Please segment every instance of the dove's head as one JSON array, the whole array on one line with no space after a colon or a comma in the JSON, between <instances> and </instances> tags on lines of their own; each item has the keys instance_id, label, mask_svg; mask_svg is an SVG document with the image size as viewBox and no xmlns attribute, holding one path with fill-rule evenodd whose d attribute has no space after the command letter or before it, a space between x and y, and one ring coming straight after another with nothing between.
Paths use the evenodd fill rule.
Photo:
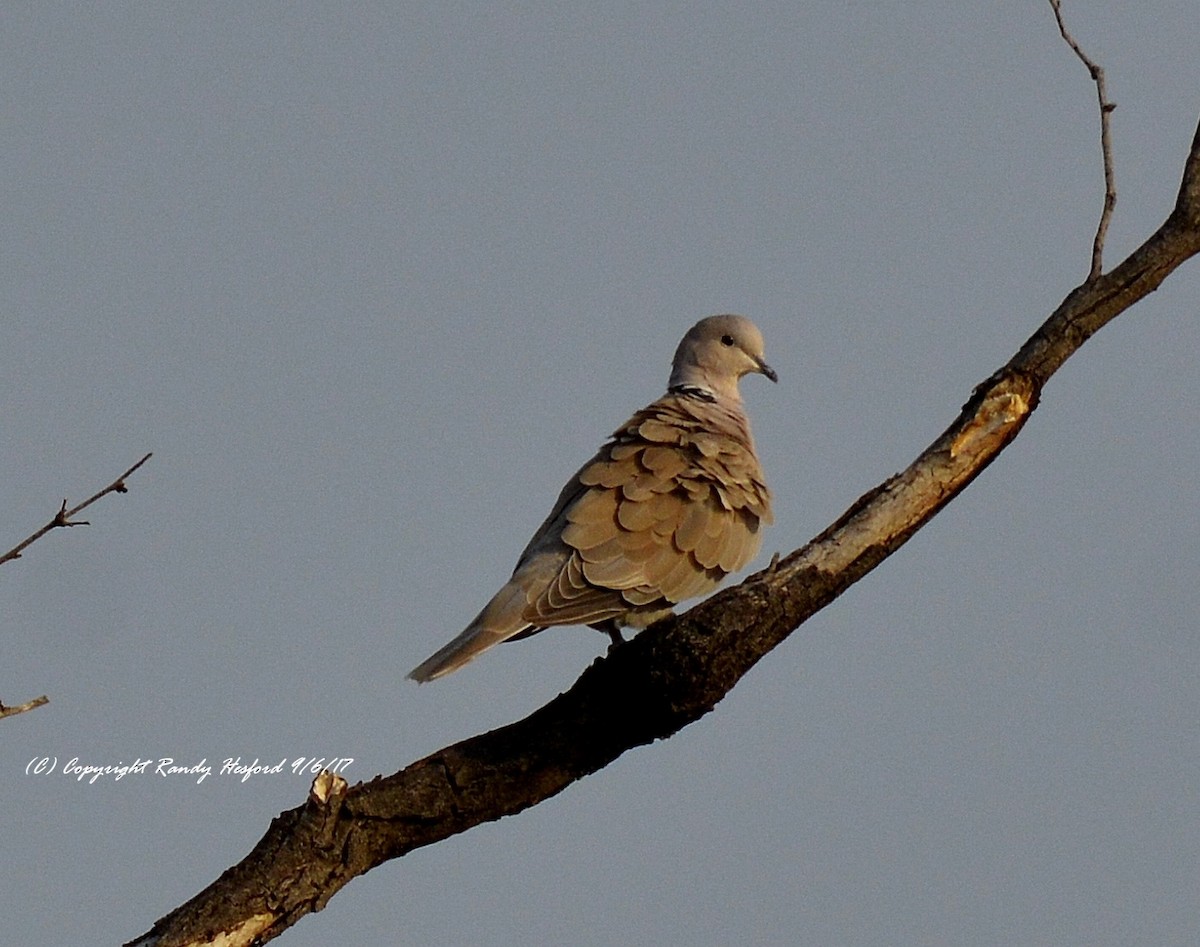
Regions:
<instances>
[{"instance_id":1,"label":"dove's head","mask_svg":"<svg viewBox=\"0 0 1200 947\"><path fill-rule=\"evenodd\" d=\"M763 337L757 327L747 318L737 315L718 315L705 318L694 325L680 342L674 358L669 387L699 388L717 396L739 400L737 381L747 373L759 373L777 382L776 374L765 361Z\"/></svg>"}]
</instances>

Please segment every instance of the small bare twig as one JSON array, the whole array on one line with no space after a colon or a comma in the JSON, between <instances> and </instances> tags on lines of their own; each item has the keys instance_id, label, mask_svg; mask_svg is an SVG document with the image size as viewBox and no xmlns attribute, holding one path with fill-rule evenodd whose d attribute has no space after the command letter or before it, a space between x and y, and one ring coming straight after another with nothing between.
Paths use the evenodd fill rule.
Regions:
<instances>
[{"instance_id":1,"label":"small bare twig","mask_svg":"<svg viewBox=\"0 0 1200 947\"><path fill-rule=\"evenodd\" d=\"M51 521L11 549L0 556L0 564L21 557L22 552L30 545L55 528L82 525L89 525L89 521L75 520L71 518L109 493L124 493L128 491L124 481L151 457L153 453L148 453L111 483L80 504L68 510L65 498L59 510Z\"/></svg>"},{"instance_id":2,"label":"small bare twig","mask_svg":"<svg viewBox=\"0 0 1200 947\"><path fill-rule=\"evenodd\" d=\"M26 712L49 702L49 698L44 695L19 705L11 706L7 706L0 702L0 719Z\"/></svg>"},{"instance_id":3,"label":"small bare twig","mask_svg":"<svg viewBox=\"0 0 1200 947\"><path fill-rule=\"evenodd\" d=\"M1096 279L1102 274L1102 258L1107 231L1115 207L1117 196L1115 186L1111 138L1111 114L1117 106L1108 99L1104 71L1099 65L1088 56L1066 27L1061 10L1061 0L1049 0L1061 35L1088 70L1096 86L1100 110L1101 126L1101 136L1105 189L1103 209L1094 239L1088 282Z\"/></svg>"}]
</instances>

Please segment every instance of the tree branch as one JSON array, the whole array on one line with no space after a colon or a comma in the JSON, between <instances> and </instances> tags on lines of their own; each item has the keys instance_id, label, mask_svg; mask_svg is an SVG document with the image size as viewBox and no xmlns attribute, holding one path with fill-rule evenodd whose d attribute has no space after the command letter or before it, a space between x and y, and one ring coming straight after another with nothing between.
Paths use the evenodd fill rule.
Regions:
<instances>
[{"instance_id":1,"label":"tree branch","mask_svg":"<svg viewBox=\"0 0 1200 947\"><path fill-rule=\"evenodd\" d=\"M979 475L1020 432L1052 374L1100 328L1155 290L1182 263L1200 251L1200 125L1188 155L1175 208L1161 227L1111 273L1102 275L1102 250L1115 202L1108 102L1102 69L1088 57L1064 26L1059 0L1050 0L1061 34L1093 76L1100 101L1105 179L1105 201L1086 281L1074 289L1010 361L977 387L952 424L906 469L863 496L816 539L738 585L715 595L684 614L661 621L587 668L572 688L523 720L445 748L391 776L350 788L342 778L324 772L315 780L306 805L280 814L248 857L127 947L209 944L220 934L222 944L263 944L309 913L322 909L345 883L388 860L539 803L608 764L629 749L668 737L706 714L754 665L801 624L887 558Z\"/></svg>"},{"instance_id":2,"label":"tree branch","mask_svg":"<svg viewBox=\"0 0 1200 947\"><path fill-rule=\"evenodd\" d=\"M1094 239L1088 281L1098 278L1102 271L1102 260L1107 231L1115 206L1117 197L1115 185L1111 138L1111 114L1117 106L1108 99L1104 70L1088 56L1066 27L1061 10L1061 0L1049 0L1061 35L1088 70L1097 88L1101 123L1101 141L1105 188L1103 209Z\"/></svg>"},{"instance_id":3,"label":"tree branch","mask_svg":"<svg viewBox=\"0 0 1200 947\"><path fill-rule=\"evenodd\" d=\"M55 528L82 525L91 525L86 521L71 520L74 516L109 493L124 493L128 491L124 481L153 455L148 452L144 457L123 473L118 478L86 500L69 510L67 508L67 499L63 500L59 510L49 522L8 551L0 555L0 564L20 558L25 549ZM44 695L24 703L13 706L7 706L0 702L0 719L26 712L49 702L48 697Z\"/></svg>"},{"instance_id":4,"label":"tree branch","mask_svg":"<svg viewBox=\"0 0 1200 947\"><path fill-rule=\"evenodd\" d=\"M319 909L353 878L393 858L541 802L637 746L664 739L710 711L747 671L800 625L895 551L975 478L1020 432L1050 376L1097 330L1156 289L1169 274L1200 250L1200 127L1185 166L1176 207L1161 228L1109 274L1092 273L1059 306L1010 361L977 387L953 423L906 469L863 496L819 537L737 586L719 593L682 615L661 621L587 668L571 688L523 720L444 748L390 776L349 788L341 778L322 773L304 806L281 813L245 859L130 945L208 944L219 933L223 944L261 944L277 936L303 916Z\"/></svg>"},{"instance_id":5,"label":"tree branch","mask_svg":"<svg viewBox=\"0 0 1200 947\"><path fill-rule=\"evenodd\" d=\"M8 706L0 702L0 719L20 714L36 708L49 702L49 698L44 695L18 705Z\"/></svg>"},{"instance_id":6,"label":"tree branch","mask_svg":"<svg viewBox=\"0 0 1200 947\"><path fill-rule=\"evenodd\" d=\"M10 550L0 555L0 564L19 558L26 548L52 530L61 527L71 527L79 525L90 525L89 521L76 521L71 518L109 493L127 493L125 480L153 456L148 452L144 457L123 473L118 478L86 500L71 509L67 510L67 499L63 500L59 510L49 522Z\"/></svg>"}]
</instances>

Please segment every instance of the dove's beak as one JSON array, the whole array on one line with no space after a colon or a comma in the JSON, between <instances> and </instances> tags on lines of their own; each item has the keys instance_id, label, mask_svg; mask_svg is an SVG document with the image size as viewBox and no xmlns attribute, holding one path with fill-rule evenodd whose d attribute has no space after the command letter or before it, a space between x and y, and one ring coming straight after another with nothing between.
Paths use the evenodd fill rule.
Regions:
<instances>
[{"instance_id":1,"label":"dove's beak","mask_svg":"<svg viewBox=\"0 0 1200 947\"><path fill-rule=\"evenodd\" d=\"M776 373L762 358L756 359L757 365L757 371L762 374L773 382L778 383L778 378Z\"/></svg>"}]
</instances>

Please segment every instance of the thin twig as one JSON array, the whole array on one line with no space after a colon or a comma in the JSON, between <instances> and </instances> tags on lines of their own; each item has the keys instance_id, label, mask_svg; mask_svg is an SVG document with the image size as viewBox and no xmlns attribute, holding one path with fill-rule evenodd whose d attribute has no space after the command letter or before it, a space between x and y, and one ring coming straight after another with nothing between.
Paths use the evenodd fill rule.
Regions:
<instances>
[{"instance_id":1,"label":"thin twig","mask_svg":"<svg viewBox=\"0 0 1200 947\"><path fill-rule=\"evenodd\" d=\"M1066 27L1061 10L1061 0L1049 0L1061 35L1087 69L1097 88L1101 122L1101 139L1105 186L1104 205L1093 243L1091 262L1088 281L1097 279L1102 273L1102 258L1107 231L1115 207L1117 196L1115 186L1111 138L1111 114L1117 106L1108 99L1104 71L1099 65L1088 56Z\"/></svg>"},{"instance_id":2,"label":"thin twig","mask_svg":"<svg viewBox=\"0 0 1200 947\"><path fill-rule=\"evenodd\" d=\"M0 719L11 716L23 713L48 703L50 699L44 695L19 705L11 706L7 706L0 702Z\"/></svg>"},{"instance_id":3,"label":"thin twig","mask_svg":"<svg viewBox=\"0 0 1200 947\"><path fill-rule=\"evenodd\" d=\"M151 457L152 453L147 454L107 486L73 508L67 510L67 499L63 500L59 510L51 521L4 554L0 555L0 564L18 558L27 547L55 528L82 525L89 525L89 521L71 520L74 516L98 500L110 493L124 493L128 491L124 481Z\"/></svg>"}]
</instances>

